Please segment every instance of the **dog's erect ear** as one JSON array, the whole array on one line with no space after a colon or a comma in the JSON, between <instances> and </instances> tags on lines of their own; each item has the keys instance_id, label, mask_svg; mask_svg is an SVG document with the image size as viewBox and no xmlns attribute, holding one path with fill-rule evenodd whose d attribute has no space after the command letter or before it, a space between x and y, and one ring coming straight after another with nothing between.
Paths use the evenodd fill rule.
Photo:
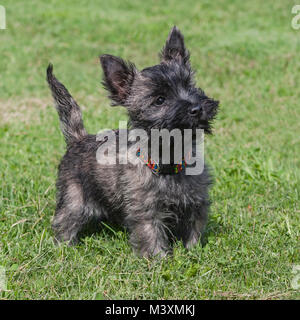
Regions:
<instances>
[{"instance_id":1,"label":"dog's erect ear","mask_svg":"<svg viewBox=\"0 0 300 320\"><path fill-rule=\"evenodd\" d=\"M161 52L160 57L162 62L166 62L174 60L180 63L182 63L188 66L189 66L189 53L184 44L184 37L176 26L174 26L171 30L169 34L165 45Z\"/></svg>"},{"instance_id":2,"label":"dog's erect ear","mask_svg":"<svg viewBox=\"0 0 300 320\"><path fill-rule=\"evenodd\" d=\"M104 74L103 78L103 82L104 88L110 92L109 96L113 102L112 106L113 105L124 105L126 100L130 93L131 88L136 72L135 66L131 63L127 63L120 58L110 55L101 55L100 60L103 70Z\"/></svg>"}]
</instances>

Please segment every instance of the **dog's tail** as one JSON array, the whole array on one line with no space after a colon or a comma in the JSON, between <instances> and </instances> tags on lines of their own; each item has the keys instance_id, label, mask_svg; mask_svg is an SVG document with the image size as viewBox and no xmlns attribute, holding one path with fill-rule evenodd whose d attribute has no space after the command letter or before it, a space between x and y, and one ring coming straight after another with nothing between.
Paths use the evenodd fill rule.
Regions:
<instances>
[{"instance_id":1,"label":"dog's tail","mask_svg":"<svg viewBox=\"0 0 300 320\"><path fill-rule=\"evenodd\" d=\"M80 108L63 84L59 82L53 74L53 65L49 64L47 71L47 80L53 96L55 103L56 108L58 112L61 124L61 129L65 138L67 145L69 145L74 142L82 139L87 133L84 127Z\"/></svg>"}]
</instances>

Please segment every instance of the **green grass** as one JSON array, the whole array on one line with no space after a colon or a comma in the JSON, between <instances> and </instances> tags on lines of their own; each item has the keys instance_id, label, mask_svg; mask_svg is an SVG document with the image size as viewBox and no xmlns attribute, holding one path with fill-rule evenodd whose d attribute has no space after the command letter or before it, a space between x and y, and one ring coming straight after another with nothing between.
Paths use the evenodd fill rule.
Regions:
<instances>
[{"instance_id":1,"label":"green grass","mask_svg":"<svg viewBox=\"0 0 300 320\"><path fill-rule=\"evenodd\" d=\"M0 298L7 299L233 299L300 299L300 292L291 286L293 264L300 265L300 212L299 203L300 181L300 117L299 112L300 90L300 32L291 28L293 1L116 1L32 1L11 0L1 2L7 9L7 30L0 30L0 133L1 152L0 235L0 265L6 268L8 290L0 293ZM101 73L98 61L98 54L109 53L134 61L139 68L153 65L170 29L175 23L184 33L199 84L208 94L221 101L221 110L215 125L215 135L206 139L206 158L214 170L215 182L211 191L212 207L204 247L198 246L187 253L179 242L172 256L164 260L139 259L132 253L126 233L107 229L97 235L85 239L83 244L75 247L57 246L53 244L50 222L55 209L55 182L57 166L65 148L58 121L45 80L45 69L50 60L54 65L56 74L67 86L83 107L85 123L89 132L95 132L104 127L117 127L119 119L126 119L125 111L120 108L111 108L100 85Z\"/></svg>"}]
</instances>

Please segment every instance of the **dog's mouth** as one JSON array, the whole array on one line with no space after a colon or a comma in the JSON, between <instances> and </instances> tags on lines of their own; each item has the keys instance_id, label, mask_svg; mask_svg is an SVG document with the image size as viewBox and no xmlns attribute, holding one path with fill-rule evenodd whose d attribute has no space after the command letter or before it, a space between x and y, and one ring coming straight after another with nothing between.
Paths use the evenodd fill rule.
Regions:
<instances>
[{"instance_id":1,"label":"dog's mouth","mask_svg":"<svg viewBox=\"0 0 300 320\"><path fill-rule=\"evenodd\" d=\"M196 126L198 129L208 129L210 126L208 121L206 120L199 120Z\"/></svg>"},{"instance_id":2,"label":"dog's mouth","mask_svg":"<svg viewBox=\"0 0 300 320\"><path fill-rule=\"evenodd\" d=\"M153 129L167 129L169 130L178 129L182 131L188 129L194 130L198 129L202 129L206 132L210 132L211 127L211 123L210 120L199 119L193 119L187 118L189 119L184 118L186 119L181 119L184 121L179 121L176 123L171 122L173 121L164 121L161 123L155 123L148 127L149 132Z\"/></svg>"},{"instance_id":3,"label":"dog's mouth","mask_svg":"<svg viewBox=\"0 0 300 320\"><path fill-rule=\"evenodd\" d=\"M210 125L209 121L205 120L198 120L194 122L190 128L193 130L200 129L204 130L206 132L210 130Z\"/></svg>"},{"instance_id":4,"label":"dog's mouth","mask_svg":"<svg viewBox=\"0 0 300 320\"><path fill-rule=\"evenodd\" d=\"M197 129L202 129L206 131L209 131L211 126L209 122L210 121L204 120L193 121L195 122L184 123L180 124L173 128L172 129L178 129L183 130L188 129L192 129L193 131ZM168 128L170 129L172 128Z\"/></svg>"}]
</instances>

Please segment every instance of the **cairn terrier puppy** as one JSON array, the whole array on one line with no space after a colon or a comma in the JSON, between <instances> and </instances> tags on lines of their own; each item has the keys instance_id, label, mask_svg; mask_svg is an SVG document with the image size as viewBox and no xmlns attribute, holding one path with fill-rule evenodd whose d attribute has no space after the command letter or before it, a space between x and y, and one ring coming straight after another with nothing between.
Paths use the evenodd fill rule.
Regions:
<instances>
[{"instance_id":1,"label":"cairn terrier puppy","mask_svg":"<svg viewBox=\"0 0 300 320\"><path fill-rule=\"evenodd\" d=\"M128 230L131 244L138 255L148 257L157 255L164 256L170 251L174 239L181 240L187 249L198 242L206 224L209 206L208 191L211 181L207 166L197 175L185 175L184 165L159 163L154 167L151 163L151 154L148 161L140 161L136 163L103 165L97 161L96 154L103 141L97 141L96 136L88 134L84 127L80 108L64 86L53 76L53 68L51 63L47 70L47 78L59 116L62 130L67 146L67 150L59 166L57 185L57 206L52 225L57 241L66 241L71 244L75 243L88 231L96 231L103 222L121 225ZM160 64L138 71L134 65L114 56L105 54L99 57L104 72L103 83L113 104L124 106L127 110L130 124L129 130L142 129L150 136L151 129L180 129L203 129L206 133L211 133L211 124L217 112L218 102L206 96L203 90L196 87L193 77L193 72L190 65L189 53L185 47L183 36L177 27L173 27L160 54Z\"/></svg>"}]
</instances>

